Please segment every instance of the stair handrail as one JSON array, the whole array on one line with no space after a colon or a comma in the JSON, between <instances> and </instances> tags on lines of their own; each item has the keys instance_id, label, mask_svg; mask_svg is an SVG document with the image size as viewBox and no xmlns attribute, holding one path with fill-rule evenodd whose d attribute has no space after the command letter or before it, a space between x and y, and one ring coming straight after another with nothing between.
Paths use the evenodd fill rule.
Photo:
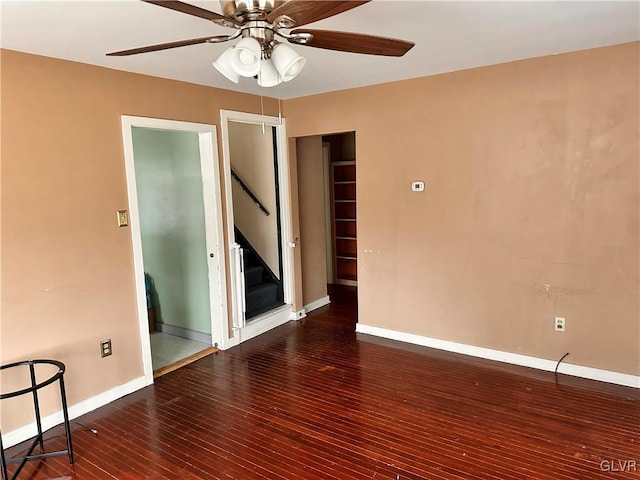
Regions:
<instances>
[{"instance_id":1,"label":"stair handrail","mask_svg":"<svg viewBox=\"0 0 640 480\"><path fill-rule=\"evenodd\" d=\"M257 206L267 217L270 213L263 205L247 185L233 169L231 169L231 173L232 177L236 180L243 190L254 202Z\"/></svg>"}]
</instances>

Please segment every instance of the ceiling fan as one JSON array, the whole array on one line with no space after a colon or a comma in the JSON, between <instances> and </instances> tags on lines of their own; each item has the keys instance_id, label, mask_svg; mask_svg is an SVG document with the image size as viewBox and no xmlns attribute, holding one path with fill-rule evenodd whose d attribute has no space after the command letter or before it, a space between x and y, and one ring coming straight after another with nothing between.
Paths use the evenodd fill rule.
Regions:
<instances>
[{"instance_id":1,"label":"ceiling fan","mask_svg":"<svg viewBox=\"0 0 640 480\"><path fill-rule=\"evenodd\" d=\"M220 0L223 15L180 1L141 0L148 3L209 20L218 25L234 29L231 35L216 35L166 43L108 53L107 56L125 56L204 43L219 43L241 38L238 43L224 51L212 65L231 81L237 83L240 77L255 77L261 86L268 87L294 79L307 61L292 49L275 38L281 38L293 44L346 52L397 57L402 56L414 46L413 42L377 36L316 29L302 29L298 27L345 12L372 0Z\"/></svg>"}]
</instances>

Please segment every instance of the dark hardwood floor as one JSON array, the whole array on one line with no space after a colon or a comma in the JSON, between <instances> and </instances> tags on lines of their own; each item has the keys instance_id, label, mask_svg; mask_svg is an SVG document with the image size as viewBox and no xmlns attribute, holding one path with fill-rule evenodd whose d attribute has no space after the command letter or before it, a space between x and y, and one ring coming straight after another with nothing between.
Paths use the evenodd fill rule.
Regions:
<instances>
[{"instance_id":1,"label":"dark hardwood floor","mask_svg":"<svg viewBox=\"0 0 640 480\"><path fill-rule=\"evenodd\" d=\"M211 355L160 378L151 386L77 419L73 424L76 464L69 467L64 456L28 464L19 479L206 479L223 478L252 479L549 479L558 480L640 478L640 397L637 390L560 376L556 385L553 374L506 365L355 334L355 296L352 289L333 289L331 306L318 310L299 323L292 322L233 349ZM61 427L48 432L47 450L64 447ZM18 445L7 453L20 453Z\"/></svg>"}]
</instances>

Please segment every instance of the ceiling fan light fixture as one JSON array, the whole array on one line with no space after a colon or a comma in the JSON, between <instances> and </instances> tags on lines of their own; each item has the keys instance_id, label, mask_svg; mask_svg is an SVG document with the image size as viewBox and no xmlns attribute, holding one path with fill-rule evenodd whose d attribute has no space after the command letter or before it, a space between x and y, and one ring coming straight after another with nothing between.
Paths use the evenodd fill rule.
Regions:
<instances>
[{"instance_id":1,"label":"ceiling fan light fixture","mask_svg":"<svg viewBox=\"0 0 640 480\"><path fill-rule=\"evenodd\" d=\"M259 73L258 72L257 83L262 87L271 87L276 86L282 82L282 80L279 74L275 68L271 60L262 60Z\"/></svg>"},{"instance_id":2,"label":"ceiling fan light fixture","mask_svg":"<svg viewBox=\"0 0 640 480\"><path fill-rule=\"evenodd\" d=\"M233 46L223 51L223 53L212 64L219 72L232 82L237 83L239 82L239 76L233 68L232 65L231 60L234 48Z\"/></svg>"},{"instance_id":3,"label":"ceiling fan light fixture","mask_svg":"<svg viewBox=\"0 0 640 480\"><path fill-rule=\"evenodd\" d=\"M234 46L231 56L231 66L238 75L245 77L252 77L259 73L260 67L262 49L260 43L255 38L249 37L244 37Z\"/></svg>"},{"instance_id":4,"label":"ceiling fan light fixture","mask_svg":"<svg viewBox=\"0 0 640 480\"><path fill-rule=\"evenodd\" d=\"M274 47L271 55L271 59L275 68L282 78L283 82L288 82L298 75L306 63L306 59L298 54L295 50L283 44L279 44Z\"/></svg>"},{"instance_id":5,"label":"ceiling fan light fixture","mask_svg":"<svg viewBox=\"0 0 640 480\"><path fill-rule=\"evenodd\" d=\"M302 29L296 28L348 11L372 0L334 0L328 1L290 0L220 0L224 15L178 0L172 1L142 0L147 3L185 14L211 21L219 25L235 29L232 35L215 35L152 45L107 53L108 56L127 56L200 44L225 42L242 37L236 46L226 49L212 65L231 82L239 83L239 76L255 77L261 86L272 86L292 80L300 73L307 61L288 46L276 42L275 35L297 45L353 53L400 57L405 54L414 46L413 42L371 35L328 30ZM293 30L284 32L279 29Z\"/></svg>"}]
</instances>

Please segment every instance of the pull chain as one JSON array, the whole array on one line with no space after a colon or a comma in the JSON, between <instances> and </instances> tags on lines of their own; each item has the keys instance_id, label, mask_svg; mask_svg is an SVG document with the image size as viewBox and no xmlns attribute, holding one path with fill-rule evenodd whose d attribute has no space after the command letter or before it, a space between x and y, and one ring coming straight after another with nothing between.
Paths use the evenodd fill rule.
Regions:
<instances>
[{"instance_id":1,"label":"pull chain","mask_svg":"<svg viewBox=\"0 0 640 480\"><path fill-rule=\"evenodd\" d=\"M263 93L263 89L261 85L260 87L260 95L261 111L261 115L263 119L261 124L263 136L266 133L264 117L264 110Z\"/></svg>"},{"instance_id":2,"label":"pull chain","mask_svg":"<svg viewBox=\"0 0 640 480\"><path fill-rule=\"evenodd\" d=\"M278 83L277 85L277 89L278 113L278 117L279 125L282 125L282 121L281 104L280 88L279 87L280 83Z\"/></svg>"}]
</instances>

